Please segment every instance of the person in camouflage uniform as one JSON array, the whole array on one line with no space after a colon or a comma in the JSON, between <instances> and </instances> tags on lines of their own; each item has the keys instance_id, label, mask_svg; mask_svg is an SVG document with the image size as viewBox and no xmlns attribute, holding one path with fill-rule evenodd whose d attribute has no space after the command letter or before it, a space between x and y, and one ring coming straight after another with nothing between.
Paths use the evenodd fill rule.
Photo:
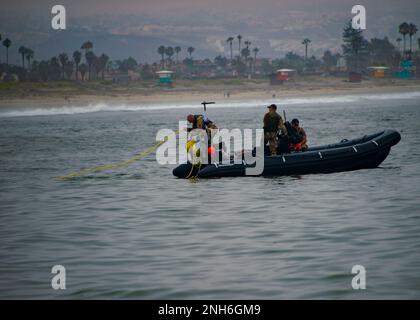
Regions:
<instances>
[{"instance_id":1,"label":"person in camouflage uniform","mask_svg":"<svg viewBox=\"0 0 420 320\"><path fill-rule=\"evenodd\" d=\"M278 131L281 130L282 134L286 136L287 134L287 129L284 124L282 117L276 112L277 108L276 104L272 104L267 107L268 111L265 115L263 120L264 124L264 136L265 146L268 142L271 155L277 155L277 150L278 144L277 137Z\"/></svg>"}]
</instances>

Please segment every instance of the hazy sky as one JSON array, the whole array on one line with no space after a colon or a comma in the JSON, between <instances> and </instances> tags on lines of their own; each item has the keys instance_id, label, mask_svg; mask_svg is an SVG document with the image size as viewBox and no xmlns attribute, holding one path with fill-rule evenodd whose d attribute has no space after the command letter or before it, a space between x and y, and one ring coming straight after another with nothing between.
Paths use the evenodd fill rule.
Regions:
<instances>
[{"instance_id":1,"label":"hazy sky","mask_svg":"<svg viewBox=\"0 0 420 320\"><path fill-rule=\"evenodd\" d=\"M322 11L330 9L341 9L347 11L355 4L363 4L370 10L375 10L379 11L385 8L393 8L397 11L420 10L420 0L403 0L399 1L391 0L364 0L360 1L354 0L243 0L58 0L13 0L2 6L2 12L7 14L23 12L27 13L29 11L35 14L49 13L50 8L56 4L61 4L65 6L70 14L79 15L91 15L107 13L110 14L161 14L165 16L169 14L180 14L198 10L211 10L223 12L226 11L247 12L264 10L269 11L274 9L279 10L317 10Z\"/></svg>"},{"instance_id":2,"label":"hazy sky","mask_svg":"<svg viewBox=\"0 0 420 320\"><path fill-rule=\"evenodd\" d=\"M352 18L351 9L356 4L365 5L367 12L367 29L364 35L368 38L388 36L394 43L398 36L398 25L404 21L411 22L420 27L420 0L244 0L10 0L0 8L0 33L4 37L11 37L14 46L10 51L13 61L19 62L18 48L21 44L35 49L36 58L47 58L64 51L71 52L79 47L83 41L90 40L94 42L95 52L106 52L114 59L120 59L130 55L140 60L153 61L159 58L155 49L160 45L188 47L189 45L196 47L195 58L214 57L218 54L229 55L226 37L240 34L261 50L259 55L267 57L278 57L290 51L302 53L302 38L309 37L312 41L308 54L319 56L327 49L337 52L341 49L343 25ZM67 12L67 30L62 32L52 31L50 22L52 5L63 4ZM0 61L6 52L0 51Z\"/></svg>"}]
</instances>

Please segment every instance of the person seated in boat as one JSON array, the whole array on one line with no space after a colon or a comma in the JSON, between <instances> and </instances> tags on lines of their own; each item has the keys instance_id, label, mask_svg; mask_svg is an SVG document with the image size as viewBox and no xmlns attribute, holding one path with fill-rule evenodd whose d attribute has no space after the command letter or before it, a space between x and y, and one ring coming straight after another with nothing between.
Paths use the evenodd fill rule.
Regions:
<instances>
[{"instance_id":1,"label":"person seated in boat","mask_svg":"<svg viewBox=\"0 0 420 320\"><path fill-rule=\"evenodd\" d=\"M305 130L301 127L299 125L299 120L295 118L291 121L291 125L289 131L290 149L296 151L305 151L308 149L307 142L307 136Z\"/></svg>"},{"instance_id":2,"label":"person seated in boat","mask_svg":"<svg viewBox=\"0 0 420 320\"><path fill-rule=\"evenodd\" d=\"M284 124L282 117L277 113L277 107L275 104L271 104L271 105L267 107L268 111L265 115L263 120L264 124L264 142L265 146L268 142L271 155L276 155L277 153L278 142L277 138L279 130L281 131L282 135L280 138L280 140L282 136L287 136L287 129Z\"/></svg>"}]
</instances>

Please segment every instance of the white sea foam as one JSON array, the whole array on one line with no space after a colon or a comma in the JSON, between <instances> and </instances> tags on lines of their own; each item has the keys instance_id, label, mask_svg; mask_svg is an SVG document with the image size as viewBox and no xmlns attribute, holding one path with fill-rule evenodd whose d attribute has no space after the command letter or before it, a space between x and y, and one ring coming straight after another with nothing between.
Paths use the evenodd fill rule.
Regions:
<instances>
[{"instance_id":1,"label":"white sea foam","mask_svg":"<svg viewBox=\"0 0 420 320\"><path fill-rule=\"evenodd\" d=\"M99 103L97 104L91 104L84 106L70 105L66 106L38 108L25 107L11 109L6 107L0 108L0 117L40 116L53 115L62 115L79 114L97 112L134 111L142 111L165 110L198 108L200 105L189 103L153 104L140 104L136 105L120 104L113 104ZM413 92L376 94L364 94L358 95L354 94L330 96L322 96L283 98L279 98L260 100L254 100L246 102L223 102L212 105L212 108L233 108L256 107L260 107L268 104L275 103L279 106L300 105L332 104L349 103L355 103L365 101L416 99L420 99L420 91Z\"/></svg>"}]
</instances>

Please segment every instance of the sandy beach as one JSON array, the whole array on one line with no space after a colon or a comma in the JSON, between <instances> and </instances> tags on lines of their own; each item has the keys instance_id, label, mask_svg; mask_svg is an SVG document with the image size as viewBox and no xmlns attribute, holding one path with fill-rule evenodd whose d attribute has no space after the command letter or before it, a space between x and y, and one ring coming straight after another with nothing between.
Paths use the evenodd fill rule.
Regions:
<instances>
[{"instance_id":1,"label":"sandy beach","mask_svg":"<svg viewBox=\"0 0 420 320\"><path fill-rule=\"evenodd\" d=\"M123 104L132 105L147 105L175 103L199 103L204 100L222 102L236 102L258 100L275 100L297 97L328 96L356 94L371 94L407 92L420 91L420 80L380 79L371 79L365 80L361 83L350 83L344 78L333 77L305 76L296 79L282 85L270 86L267 80L244 80L240 81L234 80L178 80L173 88L160 88L153 82L132 82L125 84L113 84L103 82L81 83L68 82L46 83L21 83L4 86L0 91L0 107L39 107L99 104L104 103L111 105Z\"/></svg>"}]
</instances>

